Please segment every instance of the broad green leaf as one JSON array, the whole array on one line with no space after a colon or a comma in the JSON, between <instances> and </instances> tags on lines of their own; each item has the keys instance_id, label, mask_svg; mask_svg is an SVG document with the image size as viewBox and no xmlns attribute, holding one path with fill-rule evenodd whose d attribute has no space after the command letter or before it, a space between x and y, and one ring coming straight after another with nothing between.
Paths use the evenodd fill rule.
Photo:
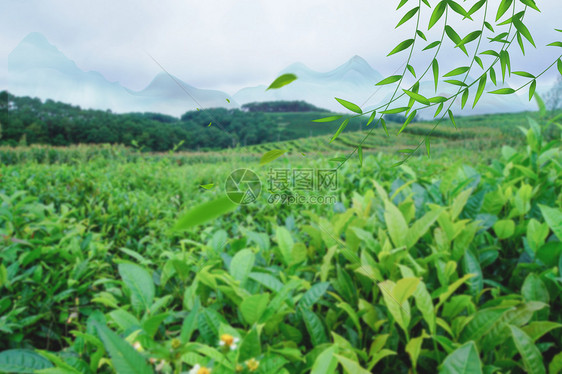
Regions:
<instances>
[{"instance_id":1,"label":"broad green leaf","mask_svg":"<svg viewBox=\"0 0 562 374\"><path fill-rule=\"evenodd\" d=\"M275 149L269 151L264 154L260 160L260 165L263 165L271 162L275 160L280 157L288 151L289 150L283 149Z\"/></svg>"},{"instance_id":2,"label":"broad green leaf","mask_svg":"<svg viewBox=\"0 0 562 374\"><path fill-rule=\"evenodd\" d=\"M547 287L538 275L534 273L530 273L525 279L522 286L521 291L522 295L526 301L539 301L548 304L550 300L550 296Z\"/></svg>"},{"instance_id":3,"label":"broad green leaf","mask_svg":"<svg viewBox=\"0 0 562 374\"><path fill-rule=\"evenodd\" d=\"M426 331L423 331L421 336L412 339L406 344L405 351L409 354L412 364L412 365L415 369L417 366L417 361L419 356L421 352L421 347L424 339L428 337L425 332Z\"/></svg>"},{"instance_id":4,"label":"broad green leaf","mask_svg":"<svg viewBox=\"0 0 562 374\"><path fill-rule=\"evenodd\" d=\"M413 277L414 278L404 278L399 280L394 287L392 291L392 296L397 303L401 305L411 296L412 296L417 287L421 279Z\"/></svg>"},{"instance_id":5,"label":"broad green leaf","mask_svg":"<svg viewBox=\"0 0 562 374\"><path fill-rule=\"evenodd\" d=\"M391 238L396 248L400 247L405 245L405 235L408 231L408 227L406 222L400 210L393 204L389 201L385 201L385 209L384 216L388 231Z\"/></svg>"},{"instance_id":6,"label":"broad green leaf","mask_svg":"<svg viewBox=\"0 0 562 374\"><path fill-rule=\"evenodd\" d=\"M147 365L144 357L134 349L132 345L126 342L115 333L105 326L96 321L94 324L98 334L111 358L112 365L115 371L120 374L149 374L153 373L152 369Z\"/></svg>"},{"instance_id":7,"label":"broad green leaf","mask_svg":"<svg viewBox=\"0 0 562 374\"><path fill-rule=\"evenodd\" d=\"M338 129L331 139L329 143L331 143L335 140L337 139L337 138L343 131L347 126L349 122L349 119L345 119L339 127Z\"/></svg>"},{"instance_id":8,"label":"broad green leaf","mask_svg":"<svg viewBox=\"0 0 562 374\"><path fill-rule=\"evenodd\" d=\"M317 357L312 367L310 374L331 374L335 373L338 363L335 354L337 351L337 347L333 345L321 352Z\"/></svg>"},{"instance_id":9,"label":"broad green leaf","mask_svg":"<svg viewBox=\"0 0 562 374\"><path fill-rule=\"evenodd\" d=\"M549 365L549 374L558 374L562 372L562 352L560 352L553 358Z\"/></svg>"},{"instance_id":10,"label":"broad green leaf","mask_svg":"<svg viewBox=\"0 0 562 374\"><path fill-rule=\"evenodd\" d=\"M45 358L31 350L25 349L10 349L0 352L0 372L13 373L33 373L37 370L52 368L54 366Z\"/></svg>"},{"instance_id":11,"label":"broad green leaf","mask_svg":"<svg viewBox=\"0 0 562 374\"><path fill-rule=\"evenodd\" d=\"M249 278L250 278L261 284L270 290L276 292L280 292L283 288L283 283L278 279L272 275L265 273L253 272L249 274Z\"/></svg>"},{"instance_id":12,"label":"broad green leaf","mask_svg":"<svg viewBox=\"0 0 562 374\"><path fill-rule=\"evenodd\" d=\"M180 341L185 344L189 342L194 331L196 330L197 326L198 315L200 304L199 302L195 302L193 307L187 316L183 321L180 336Z\"/></svg>"},{"instance_id":13,"label":"broad green leaf","mask_svg":"<svg viewBox=\"0 0 562 374\"><path fill-rule=\"evenodd\" d=\"M547 45L547 46L562 47L562 42L558 41L554 42L553 42Z\"/></svg>"},{"instance_id":14,"label":"broad green leaf","mask_svg":"<svg viewBox=\"0 0 562 374\"><path fill-rule=\"evenodd\" d=\"M390 56L397 53L402 51L406 49L411 46L414 42L414 39L408 39L402 42L393 49L387 56Z\"/></svg>"},{"instance_id":15,"label":"broad green leaf","mask_svg":"<svg viewBox=\"0 0 562 374\"><path fill-rule=\"evenodd\" d=\"M441 214L443 209L437 209L428 212L413 224L412 227L407 230L405 241L405 244L408 249L413 247L421 238L424 234L425 235Z\"/></svg>"},{"instance_id":16,"label":"broad green leaf","mask_svg":"<svg viewBox=\"0 0 562 374\"><path fill-rule=\"evenodd\" d=\"M241 282L243 284L246 280L251 271L255 261L255 255L251 249L245 249L236 253L231 260L229 268L229 272L234 279Z\"/></svg>"},{"instance_id":17,"label":"broad green leaf","mask_svg":"<svg viewBox=\"0 0 562 374\"><path fill-rule=\"evenodd\" d=\"M512 237L515 232L515 223L513 220L507 219L506 220L502 220L496 221L496 222L493 226L494 231L496 235L499 239L506 239Z\"/></svg>"},{"instance_id":18,"label":"broad green leaf","mask_svg":"<svg viewBox=\"0 0 562 374\"><path fill-rule=\"evenodd\" d=\"M419 7L415 7L406 13L404 16L395 27L396 28L403 24L413 17L419 10Z\"/></svg>"},{"instance_id":19,"label":"broad green leaf","mask_svg":"<svg viewBox=\"0 0 562 374\"><path fill-rule=\"evenodd\" d=\"M506 307L500 307L496 308L483 309L477 312L464 328L461 332L459 339L460 342L474 341L478 342L482 336L486 334L502 316L505 311L510 308Z\"/></svg>"},{"instance_id":20,"label":"broad green leaf","mask_svg":"<svg viewBox=\"0 0 562 374\"><path fill-rule=\"evenodd\" d=\"M214 186L215 185L211 183L211 184L200 185L200 187L205 188L203 189L209 190L213 188Z\"/></svg>"},{"instance_id":21,"label":"broad green leaf","mask_svg":"<svg viewBox=\"0 0 562 374\"><path fill-rule=\"evenodd\" d=\"M173 228L174 231L180 231L209 221L234 210L238 205L233 202L226 196L214 200L203 203L194 207L182 215L178 220Z\"/></svg>"},{"instance_id":22,"label":"broad green leaf","mask_svg":"<svg viewBox=\"0 0 562 374\"><path fill-rule=\"evenodd\" d=\"M335 121L341 118L343 116L337 115L339 116L333 116L317 119L316 119L311 122L330 122Z\"/></svg>"},{"instance_id":23,"label":"broad green leaf","mask_svg":"<svg viewBox=\"0 0 562 374\"><path fill-rule=\"evenodd\" d=\"M471 251L467 249L464 254L463 259L463 270L465 274L474 274L475 276L468 281L468 283L473 295L475 296L479 295L483 288L483 276L479 261Z\"/></svg>"},{"instance_id":24,"label":"broad green leaf","mask_svg":"<svg viewBox=\"0 0 562 374\"><path fill-rule=\"evenodd\" d=\"M417 287L413 294L415 301L417 309L421 312L424 319L427 323L429 327L431 334L434 334L436 330L436 321L433 303L432 304L432 299L426 287L424 282L420 282ZM399 265L399 267L403 278L410 277L414 277L413 271L409 268L403 265Z\"/></svg>"},{"instance_id":25,"label":"broad green leaf","mask_svg":"<svg viewBox=\"0 0 562 374\"><path fill-rule=\"evenodd\" d=\"M530 85L529 90L529 101L531 101L535 93L537 84L536 80L533 80Z\"/></svg>"},{"instance_id":26,"label":"broad green leaf","mask_svg":"<svg viewBox=\"0 0 562 374\"><path fill-rule=\"evenodd\" d=\"M355 104L350 102L336 97L335 99L343 106L347 109L353 112L360 114L362 114L362 111L360 107Z\"/></svg>"},{"instance_id":27,"label":"broad green leaf","mask_svg":"<svg viewBox=\"0 0 562 374\"><path fill-rule=\"evenodd\" d=\"M154 299L155 291L154 282L150 273L142 267L138 265L129 263L122 263L118 265L118 270L120 275L131 294L131 303L135 311L144 313L150 309Z\"/></svg>"},{"instance_id":28,"label":"broad green leaf","mask_svg":"<svg viewBox=\"0 0 562 374\"><path fill-rule=\"evenodd\" d=\"M240 311L246 322L251 325L259 321L266 309L269 301L269 294L265 293L261 293L263 294L251 295L244 299L240 305Z\"/></svg>"},{"instance_id":29,"label":"broad green leaf","mask_svg":"<svg viewBox=\"0 0 562 374\"><path fill-rule=\"evenodd\" d=\"M257 328L253 327L249 332L243 339L240 344L239 351L238 360L242 362L249 359L257 357L261 354L261 346L259 334Z\"/></svg>"},{"instance_id":30,"label":"broad green leaf","mask_svg":"<svg viewBox=\"0 0 562 374\"><path fill-rule=\"evenodd\" d=\"M527 334L516 326L509 325L513 338L516 347L521 356L526 372L532 374L547 374L543 363L543 358L541 353Z\"/></svg>"},{"instance_id":31,"label":"broad green leaf","mask_svg":"<svg viewBox=\"0 0 562 374\"><path fill-rule=\"evenodd\" d=\"M370 374L370 372L361 367L358 362L355 361L343 356L335 354L334 357L337 359L344 369L345 374Z\"/></svg>"},{"instance_id":32,"label":"broad green leaf","mask_svg":"<svg viewBox=\"0 0 562 374\"><path fill-rule=\"evenodd\" d=\"M562 210L557 208L549 207L545 205L539 204L539 207L544 218L546 222L550 228L559 240L562 241Z\"/></svg>"},{"instance_id":33,"label":"broad green leaf","mask_svg":"<svg viewBox=\"0 0 562 374\"><path fill-rule=\"evenodd\" d=\"M402 78L402 75L393 75L382 80L376 84L377 86L381 85L385 85L394 83L398 81Z\"/></svg>"},{"instance_id":34,"label":"broad green leaf","mask_svg":"<svg viewBox=\"0 0 562 374\"><path fill-rule=\"evenodd\" d=\"M458 348L447 356L440 367L439 374L482 374L482 364L475 344L471 341Z\"/></svg>"},{"instance_id":35,"label":"broad green leaf","mask_svg":"<svg viewBox=\"0 0 562 374\"><path fill-rule=\"evenodd\" d=\"M326 292L330 286L330 282L321 282L313 285L310 289L305 292L299 301L299 306L307 309L311 308Z\"/></svg>"},{"instance_id":36,"label":"broad green leaf","mask_svg":"<svg viewBox=\"0 0 562 374\"><path fill-rule=\"evenodd\" d=\"M307 309L300 308L306 328L309 334L313 346L317 346L323 343L328 342L325 329L323 324L319 317L313 312Z\"/></svg>"},{"instance_id":37,"label":"broad green leaf","mask_svg":"<svg viewBox=\"0 0 562 374\"><path fill-rule=\"evenodd\" d=\"M286 265L290 264L292 259L291 257L294 244L294 241L289 231L285 227L279 226L276 230L276 237L279 248L282 258Z\"/></svg>"},{"instance_id":38,"label":"broad green leaf","mask_svg":"<svg viewBox=\"0 0 562 374\"><path fill-rule=\"evenodd\" d=\"M531 338L533 342L539 339L547 333L555 329L562 328L562 324L549 321L537 321L529 323L529 324L520 328Z\"/></svg>"},{"instance_id":39,"label":"broad green leaf","mask_svg":"<svg viewBox=\"0 0 562 374\"><path fill-rule=\"evenodd\" d=\"M411 317L410 307L408 302L406 300L404 303L400 304L396 301L392 295L393 290L395 286L395 283L389 280L383 282L377 283L382 295L388 310L396 322L403 330L407 332Z\"/></svg>"},{"instance_id":40,"label":"broad green leaf","mask_svg":"<svg viewBox=\"0 0 562 374\"><path fill-rule=\"evenodd\" d=\"M297 76L294 74L292 74L288 73L290 74L284 74L275 79L266 90L273 89L278 89L282 87L291 83L297 79Z\"/></svg>"},{"instance_id":41,"label":"broad green leaf","mask_svg":"<svg viewBox=\"0 0 562 374\"><path fill-rule=\"evenodd\" d=\"M474 274L466 274L461 278L457 280L448 286L446 291L443 293L439 295L439 302L436 307L437 310L461 285L474 276Z\"/></svg>"}]
</instances>

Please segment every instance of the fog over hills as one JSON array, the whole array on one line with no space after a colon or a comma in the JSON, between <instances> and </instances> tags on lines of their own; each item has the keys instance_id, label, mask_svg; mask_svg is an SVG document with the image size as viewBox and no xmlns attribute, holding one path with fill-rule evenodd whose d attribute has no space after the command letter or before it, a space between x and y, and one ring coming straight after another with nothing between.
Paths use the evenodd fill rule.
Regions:
<instances>
[{"instance_id":1,"label":"fog over hills","mask_svg":"<svg viewBox=\"0 0 562 374\"><path fill-rule=\"evenodd\" d=\"M390 98L395 89L395 85L378 87L374 85L384 77L359 56L355 56L331 71L317 72L301 63L293 63L278 74L292 73L299 77L296 81L280 89L265 91L270 81L258 86L242 88L231 96L225 92L195 87L163 72L158 74L147 87L139 91L129 89L116 82L110 82L99 72L81 70L73 61L54 46L41 33L31 33L24 38L8 57L9 81L8 90L15 95L36 97L70 103L84 108L109 109L115 112L158 112L180 117L185 111L215 107L238 108L245 103L278 100L304 100L316 106L336 111L346 111L333 98L338 97L355 103L367 109L381 104ZM535 109L535 105L514 95L484 95L475 110L468 110L472 105L474 92L471 92L471 99L462 114L509 112ZM434 92L432 77L428 75L429 80L421 82L421 92L432 96ZM456 92L456 87L440 82L437 95L444 95ZM407 100L398 100L397 105L407 104ZM494 89L490 82L486 92ZM424 112L422 116L432 116L431 112ZM458 112L461 108L455 104L454 109Z\"/></svg>"}]
</instances>

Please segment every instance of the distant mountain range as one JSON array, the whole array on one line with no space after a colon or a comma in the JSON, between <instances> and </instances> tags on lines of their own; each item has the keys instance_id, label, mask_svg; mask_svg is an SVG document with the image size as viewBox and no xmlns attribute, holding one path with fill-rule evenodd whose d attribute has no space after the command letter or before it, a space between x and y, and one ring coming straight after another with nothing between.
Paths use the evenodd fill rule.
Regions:
<instances>
[{"instance_id":1,"label":"distant mountain range","mask_svg":"<svg viewBox=\"0 0 562 374\"><path fill-rule=\"evenodd\" d=\"M266 91L267 85L243 88L231 96L225 92L194 87L165 73L158 74L147 87L139 91L130 90L116 82L110 82L97 72L81 70L77 65L54 46L41 33L31 33L24 38L8 57L9 83L8 90L15 95L36 97L70 103L84 108L109 109L115 112L157 112L177 116L191 110L214 107L238 108L245 103L280 100L303 100L319 107L341 112L345 111L333 97L339 97L367 108L383 103L391 97L394 87L389 86L375 87L375 83L384 78L375 70L361 56L355 56L335 69L324 73L315 71L300 63L293 63L278 74L292 73L299 77L296 81L280 89ZM471 114L524 111L534 109L536 104L523 101L513 95L485 95L474 110L466 111ZM440 83L440 96L456 92L454 87ZM433 83L429 80L421 83L422 90L433 90ZM407 103L398 101L398 105Z\"/></svg>"}]
</instances>

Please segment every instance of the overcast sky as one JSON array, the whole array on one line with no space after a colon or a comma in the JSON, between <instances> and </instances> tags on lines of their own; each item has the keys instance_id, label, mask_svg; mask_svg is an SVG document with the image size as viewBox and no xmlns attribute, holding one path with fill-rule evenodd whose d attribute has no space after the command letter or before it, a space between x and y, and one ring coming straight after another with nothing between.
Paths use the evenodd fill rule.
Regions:
<instances>
[{"instance_id":1,"label":"overcast sky","mask_svg":"<svg viewBox=\"0 0 562 374\"><path fill-rule=\"evenodd\" d=\"M82 69L99 71L109 80L136 90L144 88L161 69L147 54L151 55L170 72L188 83L201 88L220 89L232 94L242 87L270 83L278 72L297 60L318 71L328 71L340 65L355 55L360 55L383 75L391 75L407 58L404 52L387 59L386 54L399 42L411 37L415 26L415 18L397 30L393 27L406 11L417 5L417 0L410 0L400 11L395 11L398 1L376 0L289 0L277 1L255 0L191 0L127 1L105 0L86 1L68 0L3 0L0 9L0 56L6 60L8 55L28 33L36 31L43 34ZM536 73L552 61L562 52L562 48L544 47L547 43L562 39L562 34L552 29L562 27L562 0L535 0L543 13L530 10L526 19L539 49L522 58L520 52L512 52L512 70L527 70ZM480 27L477 22L459 22L460 18L452 17L452 21L462 36ZM453 64L462 59L462 52L446 50L441 60ZM0 88L6 87L7 63L0 69ZM427 61L417 53L413 64L420 70ZM437 39L440 24L426 34L429 41ZM494 18L498 0L492 0L488 19ZM427 30L428 8L422 4L424 19L423 30ZM553 70L542 82L550 82L557 76ZM460 2L468 9L476 0ZM526 42L529 51L533 48Z\"/></svg>"}]
</instances>

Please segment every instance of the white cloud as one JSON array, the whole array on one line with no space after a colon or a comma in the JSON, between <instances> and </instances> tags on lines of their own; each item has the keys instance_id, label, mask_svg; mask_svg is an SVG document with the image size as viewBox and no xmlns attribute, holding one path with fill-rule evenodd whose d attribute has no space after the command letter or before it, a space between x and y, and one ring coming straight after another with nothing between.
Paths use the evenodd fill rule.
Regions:
<instances>
[{"instance_id":1,"label":"white cloud","mask_svg":"<svg viewBox=\"0 0 562 374\"><path fill-rule=\"evenodd\" d=\"M406 59L403 53L386 59L386 54L400 41L410 37L414 20L395 31L394 26L408 8L418 4L412 0L398 12L394 11L397 1L331 0L300 0L266 1L261 0L153 1L144 0L128 1L99 0L91 1L53 0L48 2L39 0L4 0L0 22L5 29L0 35L0 56L7 58L8 54L28 32L39 31L83 69L99 71L108 79L134 89L143 89L161 69L147 56L147 51L173 74L195 86L223 90L232 94L241 87L269 83L279 71L295 61L300 61L312 68L321 71L331 70L358 53L384 75L392 74ZM536 1L543 10L540 14L531 10L527 18L537 44L542 46L561 37L552 29L559 26L560 0ZM537 72L560 54L560 49L542 47L533 53L527 42L528 55L524 59L517 57L520 53L513 52L513 69ZM444 58L452 64L461 61L463 55L457 50L452 51L445 50ZM420 71L428 59L415 55L414 64ZM474 30L478 25L468 23L469 27L458 26L460 34ZM499 0L493 0L490 13L493 17ZM433 31L426 34L431 41L439 36ZM555 72L547 75L547 80L554 80ZM430 10L422 4L425 16Z\"/></svg>"}]
</instances>

